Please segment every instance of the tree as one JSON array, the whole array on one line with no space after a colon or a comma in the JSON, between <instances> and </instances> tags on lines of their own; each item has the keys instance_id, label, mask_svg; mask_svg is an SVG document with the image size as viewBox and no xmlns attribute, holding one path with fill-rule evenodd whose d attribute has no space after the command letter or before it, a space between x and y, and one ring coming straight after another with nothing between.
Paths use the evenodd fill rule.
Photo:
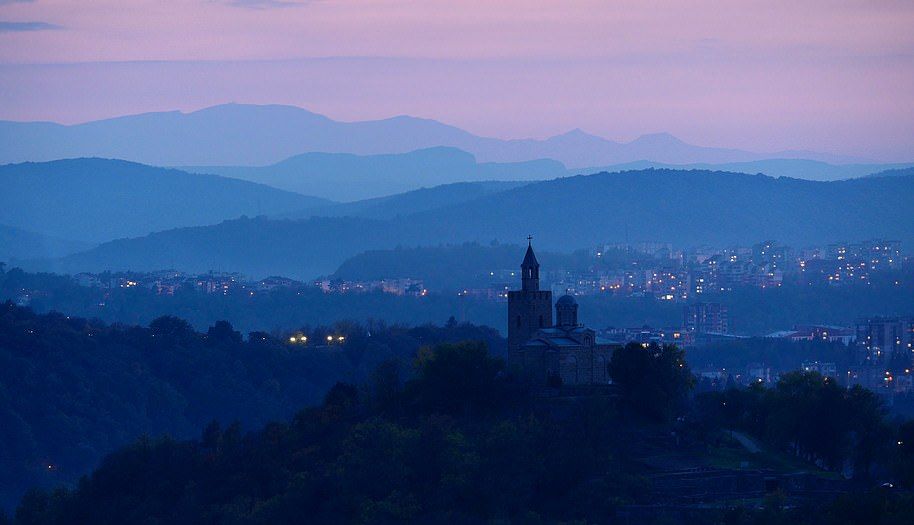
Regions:
<instances>
[{"instance_id":1,"label":"tree","mask_svg":"<svg viewBox=\"0 0 914 525\"><path fill-rule=\"evenodd\" d=\"M149 326L153 336L159 339L159 341L166 341L171 344L188 345L197 339L198 335L187 321L173 316L162 316L152 321Z\"/></svg>"},{"instance_id":2,"label":"tree","mask_svg":"<svg viewBox=\"0 0 914 525\"><path fill-rule=\"evenodd\" d=\"M408 384L419 407L423 410L454 415L466 415L470 413L484 413L493 411L503 399L504 390L502 380L504 368L503 361L490 357L484 344L480 342L465 342L456 344L442 344L433 348L425 347L421 348L416 359L417 378Z\"/></svg>"},{"instance_id":3,"label":"tree","mask_svg":"<svg viewBox=\"0 0 914 525\"><path fill-rule=\"evenodd\" d=\"M659 421L667 421L681 409L693 384L693 379L684 358L684 354L678 347L671 345L660 346L653 343L647 346L636 343L630 343L614 352L609 365L609 371L614 384L618 385L623 403L635 414Z\"/></svg>"},{"instance_id":4,"label":"tree","mask_svg":"<svg viewBox=\"0 0 914 525\"><path fill-rule=\"evenodd\" d=\"M207 342L212 345L227 344L240 344L242 341L242 337L240 332L234 330L231 324L226 321L217 321L214 325L209 328L207 334Z\"/></svg>"}]
</instances>

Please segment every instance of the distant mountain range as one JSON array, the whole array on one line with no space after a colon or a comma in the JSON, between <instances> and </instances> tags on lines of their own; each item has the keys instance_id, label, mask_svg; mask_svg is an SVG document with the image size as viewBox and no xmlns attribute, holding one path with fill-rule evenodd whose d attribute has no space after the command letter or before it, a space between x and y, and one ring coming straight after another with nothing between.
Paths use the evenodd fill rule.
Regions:
<instances>
[{"instance_id":1,"label":"distant mountain range","mask_svg":"<svg viewBox=\"0 0 914 525\"><path fill-rule=\"evenodd\" d=\"M908 167L902 168L888 169L884 171L874 173L867 175L870 177L878 177L901 176L910 176L914 175L914 167Z\"/></svg>"},{"instance_id":2,"label":"distant mountain range","mask_svg":"<svg viewBox=\"0 0 914 525\"><path fill-rule=\"evenodd\" d=\"M461 129L432 120L403 116L374 121L342 122L296 107L272 105L266 106L227 104L188 113L174 111L134 115L73 125L39 122L0 121L0 163L51 160L62 158L91 156L117 158L161 166L257 166L273 164L306 152L345 153L364 155L399 153L440 146L459 148L474 155L479 162L517 162L552 158L572 168L600 166L646 160L671 164L748 162L773 158L804 159L843 163L858 160L805 151L759 153L730 149L693 146L665 133L646 135L627 143L612 141L577 130L543 140L529 139L505 140L477 136Z\"/></svg>"},{"instance_id":3,"label":"distant mountain range","mask_svg":"<svg viewBox=\"0 0 914 525\"><path fill-rule=\"evenodd\" d=\"M820 181L831 181L870 176L886 176L896 174L914 173L908 170L913 164L879 164L867 163L845 164L831 164L826 162L803 159L766 159L754 161L723 163L719 164L705 163L675 164L647 161L641 161L569 171L574 174L639 170L651 168L685 170L707 170L754 174L763 174L773 177L784 177Z\"/></svg>"},{"instance_id":4,"label":"distant mountain range","mask_svg":"<svg viewBox=\"0 0 914 525\"><path fill-rule=\"evenodd\" d=\"M458 205L490 195L525 185L530 182L508 181L485 181L483 182L459 182L414 190L390 196L368 199L346 203L336 203L308 208L297 212L273 215L274 218L299 219L314 217L353 217L377 219L389 219L408 216L416 213Z\"/></svg>"},{"instance_id":5,"label":"distant mountain range","mask_svg":"<svg viewBox=\"0 0 914 525\"><path fill-rule=\"evenodd\" d=\"M355 208L350 217L313 217L304 220L248 219L227 221L217 225L177 229L107 243L88 251L50 262L34 263L32 267L70 272L85 270L120 269L149 270L170 267L191 271L232 270L255 276L278 274L306 278L332 273L346 258L372 249L467 242L516 242L532 232L539 248L564 252L605 242L667 241L679 246L751 244L767 238L797 246L817 246L836 241L883 237L898 239L910 247L914 241L914 221L910 221L910 203L914 197L914 176L871 177L835 182L820 182L723 172L648 170L569 177L486 191L464 200L465 186L455 185L437 190L440 206L423 209L415 206L415 195L397 197L414 203L412 210L404 204L399 215L395 198L386 199L394 204L384 209L385 199L376 200L374 213ZM446 197L452 190L458 197Z\"/></svg>"},{"instance_id":6,"label":"distant mountain range","mask_svg":"<svg viewBox=\"0 0 914 525\"><path fill-rule=\"evenodd\" d=\"M157 168L123 161L102 159L74 159L40 163L28 163L0 166L0 224L33 232L46 236L89 243L96 243L124 237L134 237L174 227L213 224L246 214L251 215L297 211L309 207L328 205L329 201L283 191L260 184L212 175L196 175L172 169Z\"/></svg>"},{"instance_id":7,"label":"distant mountain range","mask_svg":"<svg viewBox=\"0 0 914 525\"><path fill-rule=\"evenodd\" d=\"M272 165L261 167L223 166L195 166L181 168L191 172L216 174L265 184L281 189L338 201L355 201L459 182L500 181L539 181L580 174L626 171L647 168L702 169L798 178L813 180L838 180L869 175L889 168L902 167L907 165L854 164L840 165L801 159L774 159L722 164L694 164L680 165L643 161L592 168L570 169L558 161L546 159L517 162L478 162L472 154L452 147L435 147L400 154L358 155L343 153L305 153Z\"/></svg>"},{"instance_id":8,"label":"distant mountain range","mask_svg":"<svg viewBox=\"0 0 914 525\"><path fill-rule=\"evenodd\" d=\"M524 181L543 180L565 176L567 171L564 165L554 160L538 160L508 163L478 163L473 155L455 148L435 147L400 154L358 155L343 153L305 153L266 167L188 167L183 169L198 173L211 173L265 184L281 189L341 201L354 201L401 193L420 188L460 182L497 181Z\"/></svg>"},{"instance_id":9,"label":"distant mountain range","mask_svg":"<svg viewBox=\"0 0 914 525\"><path fill-rule=\"evenodd\" d=\"M666 164L658 162L641 161L594 168L570 169L558 161L546 159L517 162L477 162L474 156L457 148L437 147L403 153L376 155L355 155L348 153L304 153L269 166L257 167L233 166L189 166L182 169L195 173L211 173L265 184L281 189L338 201L347 202L398 194L412 190L462 182L497 181L540 181L582 174L638 170L647 168L698 169L754 174L761 173L775 177L789 177L811 180L840 180L877 174L887 169L908 166L904 164L835 164L805 159L773 159L723 164Z\"/></svg>"}]
</instances>

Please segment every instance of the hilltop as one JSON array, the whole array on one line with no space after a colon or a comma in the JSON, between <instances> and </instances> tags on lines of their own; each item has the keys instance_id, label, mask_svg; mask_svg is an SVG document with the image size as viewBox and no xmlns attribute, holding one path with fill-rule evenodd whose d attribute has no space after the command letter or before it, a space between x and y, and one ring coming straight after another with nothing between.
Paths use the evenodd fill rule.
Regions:
<instances>
[{"instance_id":1,"label":"hilltop","mask_svg":"<svg viewBox=\"0 0 914 525\"><path fill-rule=\"evenodd\" d=\"M97 248L38 266L69 272L104 269L156 269L170 267L191 271L225 268L256 276L279 274L305 278L332 273L345 259L367 250L473 241L487 244L493 240L513 241L534 232L538 245L547 250L565 251L606 242L664 241L683 246L703 244L751 244L767 237L800 247L850 239L886 237L914 244L914 226L909 217L908 204L914 197L914 177L881 177L832 182L817 182L753 175L703 171L646 170L570 177L523 185L457 203L443 201L443 207L382 219L358 217L314 217L304 220L247 219L227 221L217 225L177 229L104 244Z\"/></svg>"}]
</instances>

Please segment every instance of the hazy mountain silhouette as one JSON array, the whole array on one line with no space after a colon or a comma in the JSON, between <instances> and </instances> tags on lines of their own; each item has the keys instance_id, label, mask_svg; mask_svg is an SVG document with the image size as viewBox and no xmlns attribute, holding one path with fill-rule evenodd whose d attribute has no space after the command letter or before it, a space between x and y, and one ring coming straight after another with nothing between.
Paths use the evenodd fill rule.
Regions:
<instances>
[{"instance_id":1,"label":"hazy mountain silhouette","mask_svg":"<svg viewBox=\"0 0 914 525\"><path fill-rule=\"evenodd\" d=\"M296 210L317 205L326 205L328 201L279 190L259 184L212 175L197 175L171 169L157 168L118 160L96 159L73 159L42 163L28 163L0 166L0 223L50 236L89 242L99 242L182 226L211 224L246 214L253 215Z\"/></svg>"},{"instance_id":2,"label":"hazy mountain silhouette","mask_svg":"<svg viewBox=\"0 0 914 525\"><path fill-rule=\"evenodd\" d=\"M0 262L8 262L15 259L53 258L63 256L90 248L92 244L55 238L46 236L25 230L0 224Z\"/></svg>"},{"instance_id":3,"label":"hazy mountain silhouette","mask_svg":"<svg viewBox=\"0 0 914 525\"><path fill-rule=\"evenodd\" d=\"M708 163L738 162L773 158L806 158L815 160L844 162L850 160L830 155L799 151L765 154L729 149L700 147L687 144L667 134L646 135L628 143L615 142L577 130L543 140L526 139L504 140L477 136L455 127L432 120L403 116L380 120L356 122L341 122L293 106L225 104L187 113L175 111L134 115L67 126L53 123L0 121L0 162L51 160L66 157L93 156L119 158L156 165L179 166L202 165L267 165L307 152L368 154L401 153L437 146L455 147L473 154L481 162L513 162L549 158L557 160L570 167L598 166L644 160L677 164L701 162Z\"/></svg>"},{"instance_id":4,"label":"hazy mountain silhouette","mask_svg":"<svg viewBox=\"0 0 914 525\"><path fill-rule=\"evenodd\" d=\"M410 217L411 224L428 225L423 234L449 242L468 240L515 239L529 232L536 233L538 244L555 249L582 247L601 241L664 241L686 246L706 243L715 245L748 244L770 238L798 246L823 245L829 242L876 237L898 239L908 245L914 241L914 227L907 204L914 195L914 176L866 178L827 182L699 170L649 170L570 177L532 184L478 199L460 206L420 213Z\"/></svg>"},{"instance_id":5,"label":"hazy mountain silhouette","mask_svg":"<svg viewBox=\"0 0 914 525\"><path fill-rule=\"evenodd\" d=\"M141 271L170 268L193 272L203 272L211 270L239 272L252 276L282 275L304 279L332 272L342 261L361 251L398 245L396 230L389 222L343 217L300 220L279 220L258 217L229 220L216 225L181 228L154 233L143 237L106 242L88 251L56 260L24 263L24 267L67 273L104 268Z\"/></svg>"},{"instance_id":6,"label":"hazy mountain silhouette","mask_svg":"<svg viewBox=\"0 0 914 525\"><path fill-rule=\"evenodd\" d=\"M461 182L420 189L390 196L369 199L348 203L342 203L310 208L297 212L277 215L276 218L302 219L314 216L335 217L346 216L379 219L388 219L465 203L482 197L522 186L529 182L493 181Z\"/></svg>"},{"instance_id":7,"label":"hazy mountain silhouette","mask_svg":"<svg viewBox=\"0 0 914 525\"><path fill-rule=\"evenodd\" d=\"M886 237L914 244L914 229L908 206L914 196L914 176L866 178L834 182L817 182L765 176L703 171L644 170L620 173L570 177L525 185L462 202L387 220L344 217L301 220L252 219L228 221L218 225L170 230L139 238L106 243L94 249L35 267L67 271L113 269L149 270L170 267L193 271L227 269L259 276L279 274L305 278L331 273L348 257L372 249L465 242L516 241L533 232L539 248L566 252L603 242L668 241L680 246L750 244L768 238L799 246L821 246L833 241Z\"/></svg>"},{"instance_id":8,"label":"hazy mountain silhouette","mask_svg":"<svg viewBox=\"0 0 914 525\"><path fill-rule=\"evenodd\" d=\"M650 161L639 161L596 168L568 169L562 163L549 159L515 162L494 162L478 163L472 154L451 147L436 147L399 154L359 155L340 153L308 153L295 156L273 165L260 167L222 166L199 166L181 168L194 173L210 173L262 183L285 190L348 202L452 183L496 180L539 181L582 173L613 172L650 168L689 169L704 169L754 174L761 173L771 176L784 176L814 180L838 180L868 175L899 165L859 164L838 165L803 159L776 159L720 164L668 164ZM665 139L656 137L645 142L661 145Z\"/></svg>"},{"instance_id":9,"label":"hazy mountain silhouette","mask_svg":"<svg viewBox=\"0 0 914 525\"><path fill-rule=\"evenodd\" d=\"M715 164L707 163L673 164L642 160L634 162L571 171L576 173L616 172L654 168L683 170L688 169L723 171L751 174L763 174L773 177L785 177L821 181L834 181L872 175L876 176L890 168L906 168L911 164L835 164L805 159L766 159L754 161Z\"/></svg>"},{"instance_id":10,"label":"hazy mountain silhouette","mask_svg":"<svg viewBox=\"0 0 914 525\"><path fill-rule=\"evenodd\" d=\"M436 147L400 154L358 155L343 153L305 153L266 167L187 167L188 172L210 173L262 183L281 189L341 201L353 201L401 193L419 188L459 182L470 182L494 180L544 180L566 175L566 169L561 163L551 160L539 160L510 163L477 163L473 155L458 149L447 147Z\"/></svg>"},{"instance_id":11,"label":"hazy mountain silhouette","mask_svg":"<svg viewBox=\"0 0 914 525\"><path fill-rule=\"evenodd\" d=\"M907 167L901 168L889 169L871 174L867 176L874 177L883 177L906 176L910 176L914 175L914 167Z\"/></svg>"}]
</instances>

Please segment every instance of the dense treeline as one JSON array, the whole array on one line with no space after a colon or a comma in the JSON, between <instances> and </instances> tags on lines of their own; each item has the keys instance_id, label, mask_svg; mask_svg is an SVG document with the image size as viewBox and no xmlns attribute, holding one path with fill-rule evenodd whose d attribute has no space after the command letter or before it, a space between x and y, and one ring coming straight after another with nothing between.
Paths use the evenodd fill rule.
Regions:
<instances>
[{"instance_id":1,"label":"dense treeline","mask_svg":"<svg viewBox=\"0 0 914 525\"><path fill-rule=\"evenodd\" d=\"M406 247L384 250L370 250L350 258L343 262L334 274L335 278L353 280L370 280L400 277L421 278L430 289L453 291L491 284L495 279L489 272L501 272L507 269L517 269L519 265L519 254L523 254L525 247L493 241L487 245L476 243L466 243L450 245ZM570 254L542 251L537 252L537 256L544 269L582 272L592 269L618 269L631 267L632 262L650 263L649 257L617 250L607 250L600 259L595 260L588 250L579 250ZM520 278L507 278L513 282Z\"/></svg>"},{"instance_id":2,"label":"dense treeline","mask_svg":"<svg viewBox=\"0 0 914 525\"><path fill-rule=\"evenodd\" d=\"M488 355L483 343L461 343L425 348L416 356L411 380L400 363L382 363L361 387L340 383L331 388L320 406L303 410L287 423L270 423L259 431L243 435L236 426L207 425L197 441L144 438L108 457L96 471L71 489L29 492L18 509L13 522L22 524L81 523L492 523L613 522L628 504L656 503L649 479L642 476L649 470L634 453L638 438L667 434L670 428L682 429L681 439L700 439L731 423L753 432L752 422L744 422L748 409L721 415L714 396L705 396L690 411L684 402L691 383L678 349L630 345L617 353L611 366L614 381L621 385L617 396L591 395L563 401L527 390L506 373L503 362ZM877 439L914 439L914 424L890 429L873 397L860 391L836 392L815 373L790 376L773 391L729 392L723 396L756 396L755 405L778 427L778 443L797 443L803 456L816 461L841 460L806 442L816 421L802 421L814 412L832 421L844 415L832 411L853 408L852 416L863 418L853 433L872 423L888 431ZM784 507L776 496L757 506L735 504L693 511L689 523L776 524L786 523L835 524L902 523L914 508L911 493L877 490L829 500L811 499ZM914 447L900 446L871 465L888 465L897 483L910 487ZM659 510L641 523L671 523L675 515ZM839 441L849 435L833 425L820 431L836 431ZM875 469L861 469L858 474L874 475Z\"/></svg>"},{"instance_id":3,"label":"dense treeline","mask_svg":"<svg viewBox=\"0 0 914 525\"><path fill-rule=\"evenodd\" d=\"M115 325L52 313L39 315L8 302L0 306L0 508L12 506L28 486L51 486L76 479L96 465L102 456L144 434L188 437L213 418L229 423L237 421L250 429L290 415L302 406L315 403L336 380L362 381L377 364L389 360L411 360L420 346L444 341L481 340L499 350L503 342L495 330L452 322L443 327L423 326L408 328L374 323L370 330L353 322L301 329L316 341L328 333L346 335L345 344L327 348L293 345L264 332L249 334L246 340L226 322L217 322L204 333L196 332L185 321L172 317L157 318L148 327Z\"/></svg>"},{"instance_id":4,"label":"dense treeline","mask_svg":"<svg viewBox=\"0 0 914 525\"><path fill-rule=\"evenodd\" d=\"M780 287L770 288L742 287L727 293L709 296L702 300L718 301L728 306L732 331L747 335L764 335L776 330L786 329L798 324L826 324L850 326L861 317L881 315L911 315L914 311L911 299L914 295L914 265L908 264L904 269L871 274L871 284L858 283L841 286L830 286L824 283L805 284L789 281Z\"/></svg>"},{"instance_id":5,"label":"dense treeline","mask_svg":"<svg viewBox=\"0 0 914 525\"><path fill-rule=\"evenodd\" d=\"M404 382L403 370L390 362L379 367L362 389L339 383L328 392L322 406L303 410L288 423L272 423L259 432L241 436L236 429L210 424L196 442L145 439L107 458L98 470L72 490L28 494L16 515L19 523L115 523L140 522L235 523L387 523L401 521L476 523L493 517L532 522L542 518L606 519L619 501L635 499L641 483L620 458L614 406L604 396L582 404L574 419L562 422L539 412L525 388L506 375L503 361L490 357L482 343L465 343L422 350L416 358L416 378Z\"/></svg>"},{"instance_id":6,"label":"dense treeline","mask_svg":"<svg viewBox=\"0 0 914 525\"><path fill-rule=\"evenodd\" d=\"M787 339L768 337L754 337L742 339L733 339L687 349L687 360L693 368L713 367L726 369L735 375L745 373L747 365L755 363L770 367L774 371L799 369L803 363L815 361L835 363L840 371L855 363L855 348L842 343L818 340L806 341L794 341Z\"/></svg>"},{"instance_id":7,"label":"dense treeline","mask_svg":"<svg viewBox=\"0 0 914 525\"><path fill-rule=\"evenodd\" d=\"M747 388L705 393L697 397L695 411L699 429L703 426L741 430L763 440L772 446L801 458L824 469L838 472L862 480L890 479L895 473L901 482L910 486L914 472L904 474L896 467L911 463L914 458L914 443L905 444L902 435L911 433L914 422L894 426L887 418L885 409L877 395L859 386L848 388L838 385L835 380L815 373L792 372L784 375L774 387L769 389L756 385Z\"/></svg>"}]
</instances>

